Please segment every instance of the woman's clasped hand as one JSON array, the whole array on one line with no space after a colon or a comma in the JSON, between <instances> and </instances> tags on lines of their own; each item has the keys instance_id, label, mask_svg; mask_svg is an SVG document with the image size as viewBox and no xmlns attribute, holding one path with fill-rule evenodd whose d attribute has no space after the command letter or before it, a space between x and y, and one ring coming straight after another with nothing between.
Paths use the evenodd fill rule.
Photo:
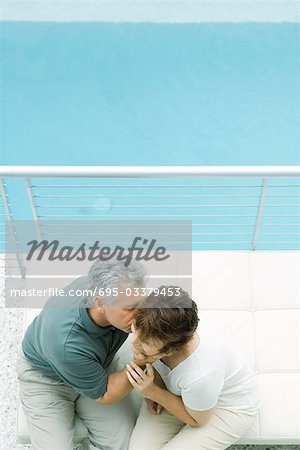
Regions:
<instances>
[{"instance_id":1,"label":"woman's clasped hand","mask_svg":"<svg viewBox=\"0 0 300 450\"><path fill-rule=\"evenodd\" d=\"M126 373L129 381L134 388L138 391L140 395L146 398L151 398L152 393L155 389L154 378L154 371L152 365L148 363L146 365L146 369L141 369L138 365L133 362L135 361L130 361L130 363L126 365L127 369Z\"/></svg>"}]
</instances>

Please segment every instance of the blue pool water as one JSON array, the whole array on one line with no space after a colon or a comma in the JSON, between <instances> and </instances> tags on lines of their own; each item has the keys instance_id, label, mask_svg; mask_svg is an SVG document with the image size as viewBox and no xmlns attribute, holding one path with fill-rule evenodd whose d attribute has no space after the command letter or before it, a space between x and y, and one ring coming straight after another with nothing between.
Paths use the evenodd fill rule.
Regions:
<instances>
[{"instance_id":1,"label":"blue pool water","mask_svg":"<svg viewBox=\"0 0 300 450\"><path fill-rule=\"evenodd\" d=\"M299 24L204 24L200 25L18 23L0 23L1 63L1 164L32 165L300 165L300 89ZM96 192L103 196L99 199L88 198L84 207L80 195L94 195L96 188L64 188L71 181L33 180L32 184L60 184L62 188L33 187L33 195L54 194L77 195L76 199L63 197L55 200L36 197L40 219L58 219L66 215L86 219L98 215L116 219L121 215L148 216L156 220L167 215L173 218L193 218L193 232L211 232L216 245L211 245L207 235L201 249L248 249L253 235L262 180L251 180L249 188L229 188L230 182L222 180L223 188L213 187L217 180L207 180L211 188L189 187L185 184L197 184L199 180L179 181L186 185L172 189L173 198L121 198L133 192L126 180L101 180ZM262 239L258 249L294 249L299 247L299 181L291 180L292 187L270 186L261 231L267 233ZM6 180L13 214L16 219L32 218L24 180ZM229 208L227 198L217 197L213 200L218 206L213 216L205 198L175 198L183 194L198 195L220 193L224 195L247 194L246 198L237 198ZM154 188L134 188L135 194L142 196L171 194L170 188ZM172 181L134 180L133 184L168 184ZM282 237L278 233L287 230L291 233ZM120 188L103 186L120 183ZM275 209L274 203L287 205ZM267 242L283 241L284 245ZM283 186L286 180L277 180ZM229 232L237 233L230 238Z\"/></svg>"},{"instance_id":2,"label":"blue pool water","mask_svg":"<svg viewBox=\"0 0 300 450\"><path fill-rule=\"evenodd\" d=\"M197 25L72 23L0 23L1 63L1 164L124 165L261 165L299 164L300 123L300 41L299 24L204 24Z\"/></svg>"}]
</instances>

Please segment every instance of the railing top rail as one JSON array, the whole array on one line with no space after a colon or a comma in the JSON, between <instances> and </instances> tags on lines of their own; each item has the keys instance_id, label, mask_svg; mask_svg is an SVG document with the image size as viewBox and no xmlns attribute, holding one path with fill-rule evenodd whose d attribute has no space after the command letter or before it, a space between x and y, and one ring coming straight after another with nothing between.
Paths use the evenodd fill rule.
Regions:
<instances>
[{"instance_id":1,"label":"railing top rail","mask_svg":"<svg viewBox=\"0 0 300 450\"><path fill-rule=\"evenodd\" d=\"M220 177L224 178L259 177L271 177L275 178L300 177L300 166L0 166L0 176L5 177L66 178L130 178L171 178L175 177L190 178L196 177L209 178Z\"/></svg>"}]
</instances>

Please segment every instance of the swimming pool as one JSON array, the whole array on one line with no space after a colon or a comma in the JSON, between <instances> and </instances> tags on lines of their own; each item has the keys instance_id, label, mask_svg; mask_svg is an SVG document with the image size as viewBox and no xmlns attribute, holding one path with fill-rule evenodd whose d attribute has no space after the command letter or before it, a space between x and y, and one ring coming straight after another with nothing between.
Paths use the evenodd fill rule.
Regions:
<instances>
[{"instance_id":1,"label":"swimming pool","mask_svg":"<svg viewBox=\"0 0 300 450\"><path fill-rule=\"evenodd\" d=\"M1 47L1 164L33 165L295 165L300 163L299 145L300 141L300 93L299 24L288 23L218 24L139 24L2 22L0 35Z\"/></svg>"},{"instance_id":2,"label":"swimming pool","mask_svg":"<svg viewBox=\"0 0 300 450\"><path fill-rule=\"evenodd\" d=\"M121 24L87 23L37 23L5 22L1 24L2 87L3 95L1 124L2 164L19 165L133 165L214 165L298 165L300 160L299 24ZM171 220L180 217L193 219L193 233L201 249L250 249L263 183L262 179L237 180L234 184L227 180L154 180L88 180L84 183L61 180L34 179L30 184L40 218L57 220L64 215L91 220L100 215L117 220L125 214L137 219L148 215L153 219L169 215ZM299 249L299 184L297 180L269 182L267 202L261 230L264 237L256 249ZM13 215L17 220L33 219L25 180L7 179L6 183Z\"/></svg>"}]
</instances>

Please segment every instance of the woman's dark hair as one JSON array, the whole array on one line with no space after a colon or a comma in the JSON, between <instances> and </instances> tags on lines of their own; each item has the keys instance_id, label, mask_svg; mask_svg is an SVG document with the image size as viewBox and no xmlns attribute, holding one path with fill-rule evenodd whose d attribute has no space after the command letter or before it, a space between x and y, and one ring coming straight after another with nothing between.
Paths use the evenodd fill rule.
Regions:
<instances>
[{"instance_id":1,"label":"woman's dark hair","mask_svg":"<svg viewBox=\"0 0 300 450\"><path fill-rule=\"evenodd\" d=\"M139 332L139 336L142 341L147 341L149 338L154 339L158 339L164 344L160 351L165 352L178 350L188 342L190 341L197 328L199 322L197 305L190 297L188 293L178 286L162 286L158 289L159 293L157 296L157 290L153 291L150 295L139 304L135 316L135 327ZM169 291L172 295L168 295Z\"/></svg>"}]
</instances>

